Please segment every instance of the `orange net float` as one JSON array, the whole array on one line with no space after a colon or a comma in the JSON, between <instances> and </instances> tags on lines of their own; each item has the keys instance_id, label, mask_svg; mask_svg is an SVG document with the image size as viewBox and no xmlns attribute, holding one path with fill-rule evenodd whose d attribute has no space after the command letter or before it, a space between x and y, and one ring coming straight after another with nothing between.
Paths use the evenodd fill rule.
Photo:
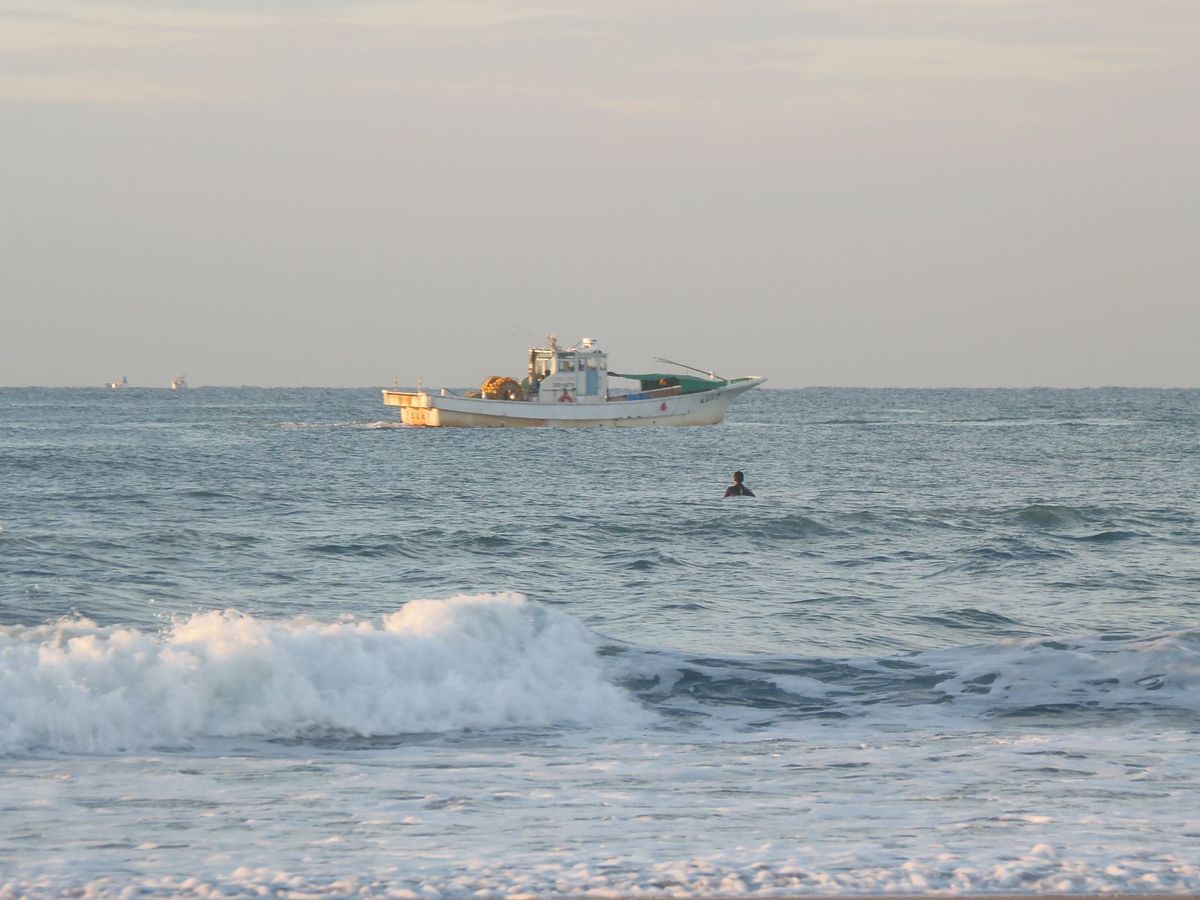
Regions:
<instances>
[{"instance_id":1,"label":"orange net float","mask_svg":"<svg viewBox=\"0 0 1200 900\"><path fill-rule=\"evenodd\" d=\"M527 395L524 389L516 379L509 377L495 375L488 378L483 382L480 391L481 395L484 399L517 400L527 400Z\"/></svg>"}]
</instances>

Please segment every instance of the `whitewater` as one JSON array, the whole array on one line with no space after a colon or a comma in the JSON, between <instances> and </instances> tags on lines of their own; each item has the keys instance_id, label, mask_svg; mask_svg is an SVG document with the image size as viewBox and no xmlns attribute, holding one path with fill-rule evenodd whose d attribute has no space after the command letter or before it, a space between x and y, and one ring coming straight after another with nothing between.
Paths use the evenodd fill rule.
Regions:
<instances>
[{"instance_id":1,"label":"whitewater","mask_svg":"<svg viewBox=\"0 0 1200 900\"><path fill-rule=\"evenodd\" d=\"M1086 893L1200 893L1200 622L1200 391L766 390L747 395L716 428L581 431L425 430L397 427L369 389L30 390L0 388L0 896L396 896ZM757 498L721 499L732 470L742 469Z\"/></svg>"}]
</instances>

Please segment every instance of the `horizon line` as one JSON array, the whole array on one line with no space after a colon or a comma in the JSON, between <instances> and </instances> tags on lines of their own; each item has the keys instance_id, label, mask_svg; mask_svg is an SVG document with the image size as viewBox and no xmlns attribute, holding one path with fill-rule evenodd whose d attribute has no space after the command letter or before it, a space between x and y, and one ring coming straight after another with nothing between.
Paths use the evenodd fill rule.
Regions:
<instances>
[{"instance_id":1,"label":"horizon line","mask_svg":"<svg viewBox=\"0 0 1200 900\"><path fill-rule=\"evenodd\" d=\"M1032 391L1040 390L1069 391L1122 390L1189 391L1200 390L1200 385L1138 385L1116 384L1072 385L1035 384L1027 385L956 385L952 384L926 385L814 384L791 387L763 385L757 389L764 391L830 390L929 391L961 390ZM101 385L54 385L22 384L0 385L0 390L84 390L111 393L147 390L186 394L190 391L214 389L303 390L338 390L355 391L378 390L417 390L417 385L394 385L246 384L215 384L190 385L183 389L174 389L166 386L129 384L116 389ZM470 385L444 385L448 389L470 389Z\"/></svg>"}]
</instances>

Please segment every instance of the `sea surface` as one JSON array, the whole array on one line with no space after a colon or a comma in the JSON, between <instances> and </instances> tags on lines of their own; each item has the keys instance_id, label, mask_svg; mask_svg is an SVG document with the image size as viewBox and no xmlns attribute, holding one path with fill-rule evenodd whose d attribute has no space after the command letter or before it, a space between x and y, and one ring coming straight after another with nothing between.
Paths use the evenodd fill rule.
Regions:
<instances>
[{"instance_id":1,"label":"sea surface","mask_svg":"<svg viewBox=\"0 0 1200 900\"><path fill-rule=\"evenodd\" d=\"M0 389L0 895L276 896L702 895L921 892L1200 892L1200 390L756 390L736 403L725 425L692 429L426 430L398 427L375 389ZM721 498L733 469L742 469L757 498Z\"/></svg>"}]
</instances>

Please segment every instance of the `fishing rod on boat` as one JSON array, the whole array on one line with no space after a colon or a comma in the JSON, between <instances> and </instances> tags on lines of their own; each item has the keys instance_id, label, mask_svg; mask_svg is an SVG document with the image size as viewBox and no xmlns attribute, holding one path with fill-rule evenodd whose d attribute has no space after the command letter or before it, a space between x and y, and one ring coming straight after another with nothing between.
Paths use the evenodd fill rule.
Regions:
<instances>
[{"instance_id":1,"label":"fishing rod on boat","mask_svg":"<svg viewBox=\"0 0 1200 900\"><path fill-rule=\"evenodd\" d=\"M660 357L655 357L655 361L680 367L706 376L710 378L725 380L710 370L704 370L685 364Z\"/></svg>"}]
</instances>

